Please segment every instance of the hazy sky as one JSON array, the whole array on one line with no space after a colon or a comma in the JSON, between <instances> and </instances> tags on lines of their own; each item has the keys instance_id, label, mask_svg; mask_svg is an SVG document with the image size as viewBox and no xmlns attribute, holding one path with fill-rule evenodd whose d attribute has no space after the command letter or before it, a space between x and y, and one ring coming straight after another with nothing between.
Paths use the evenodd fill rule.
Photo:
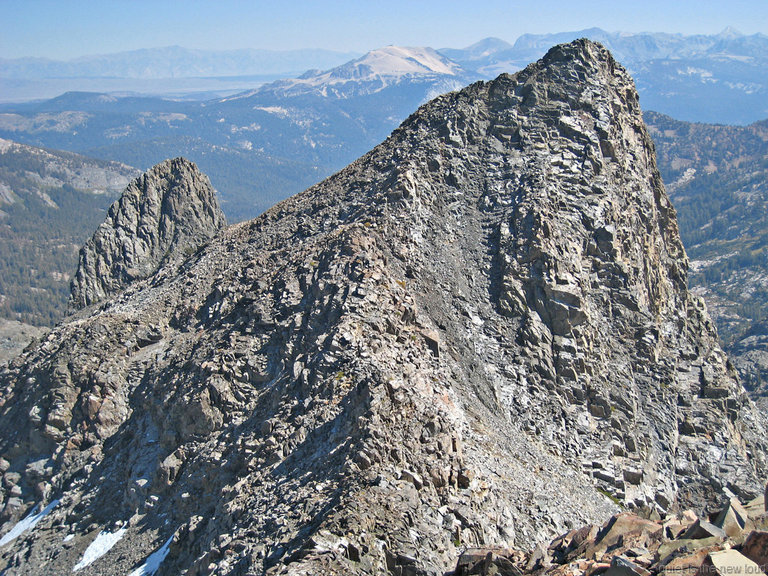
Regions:
<instances>
[{"instance_id":1,"label":"hazy sky","mask_svg":"<svg viewBox=\"0 0 768 576\"><path fill-rule=\"evenodd\" d=\"M88 54L102 54L142 48L174 45L205 49L261 48L269 49L320 48L360 52L390 44L461 48L491 35L513 42L520 34L571 31L596 26L608 31L645 32L716 33L730 25L744 33L768 33L768 0L526 0L461 0L387 0L315 0L216 0L0 0L2 31L0 35L0 59L30 56L66 59Z\"/></svg>"}]
</instances>

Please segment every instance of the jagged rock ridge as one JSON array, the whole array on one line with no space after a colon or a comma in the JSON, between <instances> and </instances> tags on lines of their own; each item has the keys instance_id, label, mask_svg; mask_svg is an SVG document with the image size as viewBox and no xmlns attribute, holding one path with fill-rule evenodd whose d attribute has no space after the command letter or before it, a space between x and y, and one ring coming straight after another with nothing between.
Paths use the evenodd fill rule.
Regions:
<instances>
[{"instance_id":1,"label":"jagged rock ridge","mask_svg":"<svg viewBox=\"0 0 768 576\"><path fill-rule=\"evenodd\" d=\"M226 222L219 207L214 190L207 177L200 172L194 164L182 158L164 161L131 183L118 201L113 204L105 221L80 251L78 270L72 282L70 308L79 309L99 301L137 280L150 277L175 254L194 251L209 240Z\"/></svg>"},{"instance_id":2,"label":"jagged rock ridge","mask_svg":"<svg viewBox=\"0 0 768 576\"><path fill-rule=\"evenodd\" d=\"M524 71L438 98L415 113L383 144L333 177L272 209L256 220L228 228L180 268L168 266L59 328L1 375L0 460L6 475L1 492L4 518L16 519L35 502L61 501L28 536L20 536L1 551L8 575L72 569L99 530L125 534L105 558L84 569L82 574L128 573L174 536L159 574L439 574L451 569L466 545L529 546L587 522L602 521L617 508L602 492L629 506L669 510L680 504L699 504L724 486L744 497L754 495L765 468L765 426L729 368L702 305L686 289L686 262L673 211L662 186L631 79L600 45L581 41L555 48Z\"/></svg>"}]
</instances>

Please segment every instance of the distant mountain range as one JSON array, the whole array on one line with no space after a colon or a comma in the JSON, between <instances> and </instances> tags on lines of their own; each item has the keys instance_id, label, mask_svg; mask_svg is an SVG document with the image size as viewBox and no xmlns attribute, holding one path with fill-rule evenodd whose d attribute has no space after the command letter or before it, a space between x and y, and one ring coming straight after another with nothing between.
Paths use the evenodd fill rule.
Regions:
<instances>
[{"instance_id":1,"label":"distant mountain range","mask_svg":"<svg viewBox=\"0 0 768 576\"><path fill-rule=\"evenodd\" d=\"M524 66L528 60L553 45L574 37L589 37L609 48L616 59L624 64L631 62L666 59L677 60L707 56L764 61L766 55L764 51L768 38L761 34L746 36L731 28L727 28L717 35L688 35L664 33L611 33L596 27L582 30L549 34L527 34L520 36L513 45L497 38L486 38L464 49L440 49L442 54L470 68L491 76L503 72L508 68Z\"/></svg>"},{"instance_id":2,"label":"distant mountain range","mask_svg":"<svg viewBox=\"0 0 768 576\"><path fill-rule=\"evenodd\" d=\"M36 58L0 59L2 77L19 79L74 78L125 78L148 79L175 78L298 74L309 68L329 68L359 56L359 53L312 49L281 51L248 49L221 51L197 50L174 46L160 48L144 49L112 54L88 56L66 61Z\"/></svg>"},{"instance_id":3,"label":"distant mountain range","mask_svg":"<svg viewBox=\"0 0 768 576\"><path fill-rule=\"evenodd\" d=\"M715 123L744 124L768 117L768 36L758 34L746 36L728 27L718 35L685 35L664 33L610 33L595 27L586 30L537 35L525 34L512 43L497 38L486 38L464 49L444 48L436 52L451 61L449 68L461 67L463 71L488 80L504 72L515 72L544 54L551 45L585 37L604 44L634 77L645 107L683 120ZM226 96L282 78L295 77L307 70L328 70L360 56L354 53L323 50L296 50L290 51L244 50L216 51L194 50L173 46L105 55L90 56L68 61L29 58L0 60L0 101L8 102L55 97L66 91L86 91L163 95L179 98L193 94L197 100ZM383 49L397 51L397 46Z\"/></svg>"},{"instance_id":4,"label":"distant mountain range","mask_svg":"<svg viewBox=\"0 0 768 576\"><path fill-rule=\"evenodd\" d=\"M252 50L207 51L172 46L163 48L145 49L112 54L89 56L67 61L36 58L0 59L0 101L10 102L55 97L67 91L117 92L131 94L151 94L178 97L194 94L196 99L214 98L233 93L280 78L296 76L311 68L326 69L336 66L360 55L359 53L311 49L286 51Z\"/></svg>"},{"instance_id":5,"label":"distant mountain range","mask_svg":"<svg viewBox=\"0 0 768 576\"><path fill-rule=\"evenodd\" d=\"M0 136L36 146L64 149L145 169L168 158L182 155L196 162L222 194L222 205L231 222L251 218L276 202L326 177L379 142L420 105L439 94L504 71L513 71L541 56L551 44L586 35L607 45L635 76L644 110L652 109L685 120L731 123L747 122L768 117L768 36L744 36L729 30L715 36L686 36L666 34L612 34L596 29L552 35L525 35L512 44L489 38L462 50L421 48L385 47L325 71L311 70L293 79L281 79L235 95L203 101L181 101L156 97L70 92L48 101L0 105ZM216 56L178 49L140 51L111 59L116 62L131 61L133 73L185 75L212 71ZM217 53L225 62L218 70L232 73L258 70L253 57L249 68L237 66L238 58ZM292 66L304 55L293 53L282 59ZM162 66L151 66L164 55L168 61ZM191 59L199 64L185 67L178 63ZM258 71L277 70L278 63Z\"/></svg>"}]
</instances>

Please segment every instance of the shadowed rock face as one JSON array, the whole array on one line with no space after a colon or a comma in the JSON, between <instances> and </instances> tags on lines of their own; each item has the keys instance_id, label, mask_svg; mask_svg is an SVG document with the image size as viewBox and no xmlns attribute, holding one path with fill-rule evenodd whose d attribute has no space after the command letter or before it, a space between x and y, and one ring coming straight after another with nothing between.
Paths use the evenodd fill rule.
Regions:
<instances>
[{"instance_id":1,"label":"shadowed rock face","mask_svg":"<svg viewBox=\"0 0 768 576\"><path fill-rule=\"evenodd\" d=\"M159 164L130 184L121 197L110 209L106 220L80 251L78 270L72 283L70 308L76 310L100 301L121 290L134 281L147 278L153 274L174 255L189 255L209 240L224 225L225 221L208 178L200 172L194 164L182 158L176 158Z\"/></svg>"},{"instance_id":2,"label":"shadowed rock face","mask_svg":"<svg viewBox=\"0 0 768 576\"><path fill-rule=\"evenodd\" d=\"M603 492L629 506L665 509L702 503L723 485L742 495L755 494L765 470L765 427L726 362L702 305L686 289L687 262L630 78L602 47L585 40L553 48L544 59L521 71L438 98L418 110L382 145L324 182L274 207L256 220L228 228L182 265L168 266L62 325L0 375L0 463L11 475L0 490L4 518L16 519L35 502L62 501L31 533L0 550L9 574L71 570L99 529L115 532L126 521L124 538L82 574L128 573L175 534L160 574L442 574L455 566L461 548L482 545L527 547L587 522L604 521L616 508Z\"/></svg>"}]
</instances>

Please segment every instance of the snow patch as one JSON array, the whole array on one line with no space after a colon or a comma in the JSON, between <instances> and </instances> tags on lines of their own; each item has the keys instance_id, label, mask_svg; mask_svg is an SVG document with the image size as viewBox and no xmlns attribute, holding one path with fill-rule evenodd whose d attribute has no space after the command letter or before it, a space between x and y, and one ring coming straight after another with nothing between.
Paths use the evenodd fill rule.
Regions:
<instances>
[{"instance_id":1,"label":"snow patch","mask_svg":"<svg viewBox=\"0 0 768 576\"><path fill-rule=\"evenodd\" d=\"M129 574L129 576L152 576L156 573L169 551L170 545L173 539L173 534L161 548L157 550L149 556L144 564Z\"/></svg>"},{"instance_id":2,"label":"snow patch","mask_svg":"<svg viewBox=\"0 0 768 576\"><path fill-rule=\"evenodd\" d=\"M678 69L676 74L683 76L694 77L698 76L702 83L717 83L718 81L714 76L712 72L708 70L689 66L685 69Z\"/></svg>"},{"instance_id":3,"label":"snow patch","mask_svg":"<svg viewBox=\"0 0 768 576\"><path fill-rule=\"evenodd\" d=\"M111 550L112 547L123 537L126 532L126 528L121 528L113 533L101 531L95 539L86 549L81 559L73 568L73 572L77 571L88 566Z\"/></svg>"},{"instance_id":4,"label":"snow patch","mask_svg":"<svg viewBox=\"0 0 768 576\"><path fill-rule=\"evenodd\" d=\"M726 85L731 89L741 91L748 95L751 95L757 92L761 92L762 86L755 83L740 83L726 82Z\"/></svg>"},{"instance_id":5,"label":"snow patch","mask_svg":"<svg viewBox=\"0 0 768 576\"><path fill-rule=\"evenodd\" d=\"M252 108L255 110L259 110L284 118L289 116L289 112L286 108L278 106L259 106Z\"/></svg>"},{"instance_id":6,"label":"snow patch","mask_svg":"<svg viewBox=\"0 0 768 576\"><path fill-rule=\"evenodd\" d=\"M42 520L59 502L58 498L50 503L38 513L32 513L20 521L7 533L0 539L0 548L14 540L24 532L33 529L41 519Z\"/></svg>"}]
</instances>

